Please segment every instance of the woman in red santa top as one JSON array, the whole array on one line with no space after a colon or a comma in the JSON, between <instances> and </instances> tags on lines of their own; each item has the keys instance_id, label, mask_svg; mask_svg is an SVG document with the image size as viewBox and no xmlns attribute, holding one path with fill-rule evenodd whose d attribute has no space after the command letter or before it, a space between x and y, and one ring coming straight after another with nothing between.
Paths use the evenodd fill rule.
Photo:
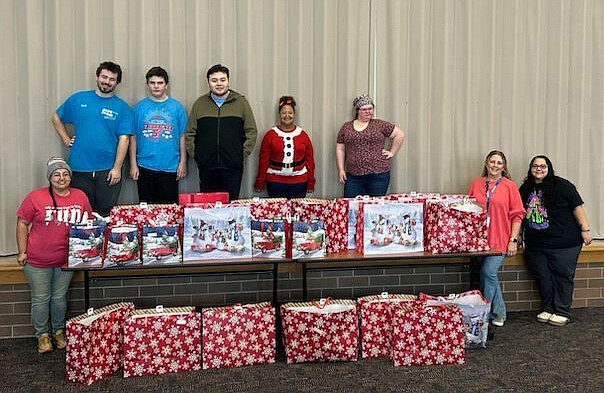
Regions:
<instances>
[{"instance_id":1,"label":"woman in red santa top","mask_svg":"<svg viewBox=\"0 0 604 393\"><path fill-rule=\"evenodd\" d=\"M312 143L307 133L295 124L295 112L296 102L292 96L281 96L278 106L280 123L266 132L261 145L258 173L255 184L255 191L260 192L266 187L269 197L301 198L314 191L315 182L314 171L315 167Z\"/></svg>"}]
</instances>

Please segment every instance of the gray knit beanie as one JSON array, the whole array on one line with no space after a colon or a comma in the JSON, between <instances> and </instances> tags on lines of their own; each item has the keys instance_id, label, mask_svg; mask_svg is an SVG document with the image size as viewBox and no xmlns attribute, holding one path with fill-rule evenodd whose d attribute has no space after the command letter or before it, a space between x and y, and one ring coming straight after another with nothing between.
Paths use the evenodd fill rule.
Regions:
<instances>
[{"instance_id":1,"label":"gray knit beanie","mask_svg":"<svg viewBox=\"0 0 604 393\"><path fill-rule=\"evenodd\" d=\"M52 157L48 160L47 165L47 177L49 181L51 177L53 173L53 172L59 169L66 169L69 173L70 176L72 176L72 171L70 167L64 159L60 157Z\"/></svg>"}]
</instances>

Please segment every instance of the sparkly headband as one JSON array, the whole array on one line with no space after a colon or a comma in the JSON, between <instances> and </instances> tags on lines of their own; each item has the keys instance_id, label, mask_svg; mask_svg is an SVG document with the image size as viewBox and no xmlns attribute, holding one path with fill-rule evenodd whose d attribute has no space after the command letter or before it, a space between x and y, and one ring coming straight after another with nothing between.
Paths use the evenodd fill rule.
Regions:
<instances>
[{"instance_id":1,"label":"sparkly headband","mask_svg":"<svg viewBox=\"0 0 604 393\"><path fill-rule=\"evenodd\" d=\"M280 108L285 105L289 105L293 107L297 106L296 105L295 100L294 101L293 97L282 97L279 101L278 107Z\"/></svg>"},{"instance_id":2,"label":"sparkly headband","mask_svg":"<svg viewBox=\"0 0 604 393\"><path fill-rule=\"evenodd\" d=\"M353 106L357 109L361 107L366 105L370 105L374 106L373 100L366 94L364 94L354 98L353 102Z\"/></svg>"}]
</instances>

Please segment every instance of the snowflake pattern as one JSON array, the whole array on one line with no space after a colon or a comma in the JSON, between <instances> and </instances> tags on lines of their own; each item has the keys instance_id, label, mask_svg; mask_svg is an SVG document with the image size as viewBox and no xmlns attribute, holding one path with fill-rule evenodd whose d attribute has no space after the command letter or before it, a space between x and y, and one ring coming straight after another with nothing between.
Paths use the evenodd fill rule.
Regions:
<instances>
[{"instance_id":1,"label":"snowflake pattern","mask_svg":"<svg viewBox=\"0 0 604 393\"><path fill-rule=\"evenodd\" d=\"M323 310L309 303L285 303L281 308L283 331L283 339L288 364L294 363L340 361L357 361L358 335L358 316L355 302L351 300L330 300L328 305ZM309 307L316 307L316 312L307 311ZM339 305L339 307L329 310L331 305Z\"/></svg>"},{"instance_id":2,"label":"snowflake pattern","mask_svg":"<svg viewBox=\"0 0 604 393\"><path fill-rule=\"evenodd\" d=\"M427 306L421 301L396 304L393 308L392 315L392 335L393 349L391 357L395 366L447 364L463 364L465 360L464 344L465 340L465 330L462 314L458 307L454 305L432 306Z\"/></svg>"},{"instance_id":3,"label":"snowflake pattern","mask_svg":"<svg viewBox=\"0 0 604 393\"><path fill-rule=\"evenodd\" d=\"M201 366L201 315L195 312L193 307L181 307L179 308L165 308L163 313L157 313L154 309L146 310L137 310L135 314L126 320L124 327L124 378L129 377L170 373L199 370Z\"/></svg>"},{"instance_id":4,"label":"snowflake pattern","mask_svg":"<svg viewBox=\"0 0 604 393\"><path fill-rule=\"evenodd\" d=\"M148 205L118 205L113 207L110 212L110 225L116 225L120 224L150 225L157 226L182 224L184 213L183 207L175 204L150 204Z\"/></svg>"},{"instance_id":5,"label":"snowflake pattern","mask_svg":"<svg viewBox=\"0 0 604 393\"><path fill-rule=\"evenodd\" d=\"M203 330L202 328L203 369L239 367L243 366L274 363L276 338L275 325L275 310L268 301L263 303L202 309Z\"/></svg>"},{"instance_id":6,"label":"snowflake pattern","mask_svg":"<svg viewBox=\"0 0 604 393\"><path fill-rule=\"evenodd\" d=\"M66 328L67 344L66 351L66 371L67 379L73 382L78 382L89 385L105 377L113 374L121 367L123 348L123 337L122 330L125 320L134 308L134 303L118 303L94 311L94 315L99 317L89 324L83 322L91 316L83 314L67 321Z\"/></svg>"}]
</instances>

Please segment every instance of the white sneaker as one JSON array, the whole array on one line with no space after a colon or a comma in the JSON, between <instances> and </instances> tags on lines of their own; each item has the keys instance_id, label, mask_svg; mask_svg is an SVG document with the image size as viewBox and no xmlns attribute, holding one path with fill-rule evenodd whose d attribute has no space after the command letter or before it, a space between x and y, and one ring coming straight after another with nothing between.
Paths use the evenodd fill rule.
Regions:
<instances>
[{"instance_id":1,"label":"white sneaker","mask_svg":"<svg viewBox=\"0 0 604 393\"><path fill-rule=\"evenodd\" d=\"M546 311L543 311L537 315L537 319L538 321L543 323L547 323L552 316L553 314Z\"/></svg>"},{"instance_id":2,"label":"white sneaker","mask_svg":"<svg viewBox=\"0 0 604 393\"><path fill-rule=\"evenodd\" d=\"M552 314L548 321L549 324L555 326L564 326L569 322L569 318L563 316L555 315L557 314Z\"/></svg>"},{"instance_id":3,"label":"white sneaker","mask_svg":"<svg viewBox=\"0 0 604 393\"><path fill-rule=\"evenodd\" d=\"M492 320L491 323L492 325L500 327L504 326L505 320L503 317L499 316L498 316Z\"/></svg>"}]
</instances>

